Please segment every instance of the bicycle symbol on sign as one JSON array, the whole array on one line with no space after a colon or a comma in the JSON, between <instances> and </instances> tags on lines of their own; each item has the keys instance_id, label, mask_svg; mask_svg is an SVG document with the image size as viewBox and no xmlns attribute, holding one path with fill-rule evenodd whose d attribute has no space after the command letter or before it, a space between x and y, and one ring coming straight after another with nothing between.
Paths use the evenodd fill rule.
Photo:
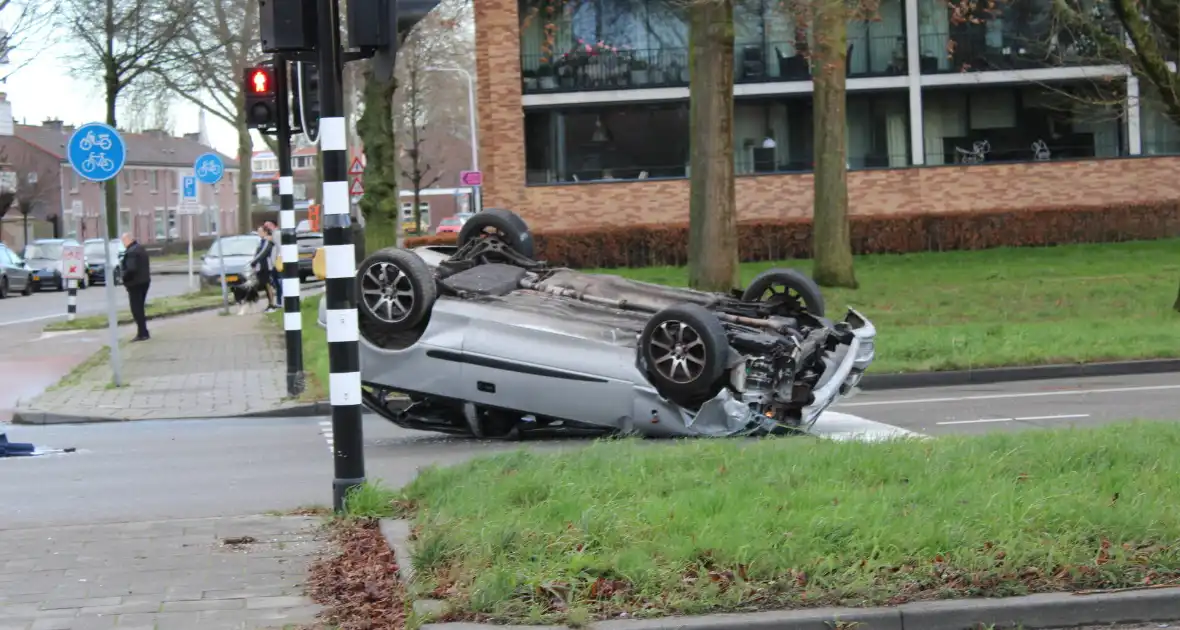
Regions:
<instances>
[{"instance_id":1,"label":"bicycle symbol on sign","mask_svg":"<svg viewBox=\"0 0 1180 630\"><path fill-rule=\"evenodd\" d=\"M86 160L81 165L82 170L88 173L94 172L96 169L102 171L109 171L114 169L114 161L109 158L104 154L92 152Z\"/></svg>"},{"instance_id":2,"label":"bicycle symbol on sign","mask_svg":"<svg viewBox=\"0 0 1180 630\"><path fill-rule=\"evenodd\" d=\"M221 167L213 161L206 161L201 163L201 164L197 170L197 177L214 176L220 175Z\"/></svg>"},{"instance_id":3,"label":"bicycle symbol on sign","mask_svg":"<svg viewBox=\"0 0 1180 630\"><path fill-rule=\"evenodd\" d=\"M92 131L86 134L79 142L79 148L83 151L89 151L96 146L104 150L110 150L112 147L112 141L109 134L101 134L97 135ZM93 159L94 154L90 155Z\"/></svg>"}]
</instances>

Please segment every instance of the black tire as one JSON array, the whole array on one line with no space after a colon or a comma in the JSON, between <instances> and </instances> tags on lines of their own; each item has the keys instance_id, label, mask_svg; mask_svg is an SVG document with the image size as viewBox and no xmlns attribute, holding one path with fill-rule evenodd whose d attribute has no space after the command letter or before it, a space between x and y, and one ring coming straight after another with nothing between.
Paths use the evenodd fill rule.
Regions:
<instances>
[{"instance_id":1,"label":"black tire","mask_svg":"<svg viewBox=\"0 0 1180 630\"><path fill-rule=\"evenodd\" d=\"M85 278L83 278L76 281L78 282L77 289L80 290L84 290L87 288L88 284Z\"/></svg>"},{"instance_id":2,"label":"black tire","mask_svg":"<svg viewBox=\"0 0 1180 630\"><path fill-rule=\"evenodd\" d=\"M532 260L535 255L535 242L532 238L527 223L516 214L508 210L497 208L488 208L474 214L461 228L458 239L458 246L462 247L471 241L488 233L495 234L517 253Z\"/></svg>"},{"instance_id":3,"label":"black tire","mask_svg":"<svg viewBox=\"0 0 1180 630\"><path fill-rule=\"evenodd\" d=\"M696 406L715 396L724 385L723 378L729 353L729 344L724 327L714 314L701 305L685 303L671 306L660 311L649 320L640 337L639 346L640 366L652 384L662 396L682 406Z\"/></svg>"},{"instance_id":4,"label":"black tire","mask_svg":"<svg viewBox=\"0 0 1180 630\"><path fill-rule=\"evenodd\" d=\"M383 332L400 332L412 329L427 319L437 298L437 287L432 270L419 256L408 250L393 248L387 248L378 251L362 261L357 273L358 308L366 319L379 325Z\"/></svg>"},{"instance_id":5,"label":"black tire","mask_svg":"<svg viewBox=\"0 0 1180 630\"><path fill-rule=\"evenodd\" d=\"M7 277L0 277L0 299L4 299L8 297L9 286Z\"/></svg>"},{"instance_id":6,"label":"black tire","mask_svg":"<svg viewBox=\"0 0 1180 630\"><path fill-rule=\"evenodd\" d=\"M64 279L60 279L57 281L56 290L59 291L64 291L66 288L66 282Z\"/></svg>"},{"instance_id":7,"label":"black tire","mask_svg":"<svg viewBox=\"0 0 1180 630\"><path fill-rule=\"evenodd\" d=\"M752 302L768 302L781 301L791 312L800 310L815 316L824 317L826 307L821 290L813 280L795 269L783 268L775 268L760 273L743 292L742 300Z\"/></svg>"},{"instance_id":8,"label":"black tire","mask_svg":"<svg viewBox=\"0 0 1180 630\"><path fill-rule=\"evenodd\" d=\"M26 277L26 283L21 295L25 296L29 296L33 294L35 287L33 280L31 275Z\"/></svg>"}]
</instances>

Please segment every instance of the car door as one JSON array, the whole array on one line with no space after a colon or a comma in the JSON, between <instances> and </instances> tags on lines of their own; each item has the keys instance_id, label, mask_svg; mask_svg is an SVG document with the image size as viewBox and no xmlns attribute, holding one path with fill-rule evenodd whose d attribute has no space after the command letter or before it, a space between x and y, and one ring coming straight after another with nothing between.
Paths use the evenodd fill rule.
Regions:
<instances>
[{"instance_id":1,"label":"car door","mask_svg":"<svg viewBox=\"0 0 1180 630\"><path fill-rule=\"evenodd\" d=\"M28 281L28 276L16 263L16 257L4 246L0 246L0 268L3 272L3 276L7 278L9 290L13 292L18 292L24 290Z\"/></svg>"}]
</instances>

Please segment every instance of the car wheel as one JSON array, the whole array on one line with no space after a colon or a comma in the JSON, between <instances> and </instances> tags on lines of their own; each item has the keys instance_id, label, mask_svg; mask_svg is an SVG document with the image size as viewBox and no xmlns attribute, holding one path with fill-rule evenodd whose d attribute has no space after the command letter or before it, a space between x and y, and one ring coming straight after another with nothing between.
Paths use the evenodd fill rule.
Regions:
<instances>
[{"instance_id":1,"label":"car wheel","mask_svg":"<svg viewBox=\"0 0 1180 630\"><path fill-rule=\"evenodd\" d=\"M7 277L0 277L0 299L8 298L8 292L9 286Z\"/></svg>"},{"instance_id":2,"label":"car wheel","mask_svg":"<svg viewBox=\"0 0 1180 630\"><path fill-rule=\"evenodd\" d=\"M818 317L824 317L826 307L820 288L813 280L797 270L786 268L777 268L765 271L756 276L743 293L741 300L751 302L764 302L772 306L781 305L788 313L802 311Z\"/></svg>"},{"instance_id":3,"label":"car wheel","mask_svg":"<svg viewBox=\"0 0 1180 630\"><path fill-rule=\"evenodd\" d=\"M78 284L77 289L79 290L83 290L87 289L88 284L85 278L77 280Z\"/></svg>"},{"instance_id":4,"label":"car wheel","mask_svg":"<svg viewBox=\"0 0 1180 630\"><path fill-rule=\"evenodd\" d=\"M495 236L499 238L516 253L530 259L535 257L535 244L527 225L518 215L508 210L496 208L489 208L475 214L463 225L458 238L458 246L462 247L474 239Z\"/></svg>"},{"instance_id":5,"label":"car wheel","mask_svg":"<svg viewBox=\"0 0 1180 630\"><path fill-rule=\"evenodd\" d=\"M679 304L661 310L649 320L640 337L639 350L640 367L647 375L651 383L662 396L682 406L697 406L715 396L724 385L723 378L729 353L729 344L724 327L714 314L704 307L696 304Z\"/></svg>"},{"instance_id":6,"label":"car wheel","mask_svg":"<svg viewBox=\"0 0 1180 630\"><path fill-rule=\"evenodd\" d=\"M408 250L386 247L363 260L357 274L358 307L365 318L380 325L382 330L388 332L399 332L413 329L427 319L437 297L437 288L432 270L419 256Z\"/></svg>"},{"instance_id":7,"label":"car wheel","mask_svg":"<svg viewBox=\"0 0 1180 630\"><path fill-rule=\"evenodd\" d=\"M25 285L21 294L24 296L29 296L34 292L35 286L31 275L26 277Z\"/></svg>"}]
</instances>

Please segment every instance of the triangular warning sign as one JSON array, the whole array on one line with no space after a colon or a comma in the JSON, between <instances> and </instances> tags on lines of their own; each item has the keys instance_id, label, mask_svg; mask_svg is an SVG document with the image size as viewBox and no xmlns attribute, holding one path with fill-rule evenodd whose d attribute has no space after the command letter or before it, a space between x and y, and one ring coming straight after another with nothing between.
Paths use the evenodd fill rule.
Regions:
<instances>
[{"instance_id":1,"label":"triangular warning sign","mask_svg":"<svg viewBox=\"0 0 1180 630\"><path fill-rule=\"evenodd\" d=\"M356 196L362 195L364 191L362 182L360 177L355 177L350 188L350 194Z\"/></svg>"},{"instance_id":2,"label":"triangular warning sign","mask_svg":"<svg viewBox=\"0 0 1180 630\"><path fill-rule=\"evenodd\" d=\"M361 157L354 157L349 170L349 175L359 175L363 173L364 167L360 158Z\"/></svg>"}]
</instances>

